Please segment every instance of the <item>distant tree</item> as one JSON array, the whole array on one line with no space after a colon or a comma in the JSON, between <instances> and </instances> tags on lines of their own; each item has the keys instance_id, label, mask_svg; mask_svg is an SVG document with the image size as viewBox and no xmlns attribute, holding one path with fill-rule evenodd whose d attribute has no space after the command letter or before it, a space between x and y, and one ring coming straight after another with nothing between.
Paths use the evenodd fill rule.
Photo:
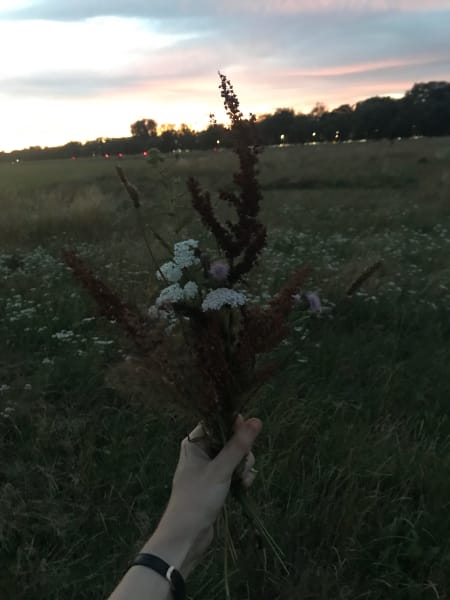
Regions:
<instances>
[{"instance_id":1,"label":"distant tree","mask_svg":"<svg viewBox=\"0 0 450 600\"><path fill-rule=\"evenodd\" d=\"M327 112L323 114L320 120L320 131L323 138L329 141L345 141L351 137L352 123L354 115L353 108L347 104L346 105L342 105L330 112Z\"/></svg>"},{"instance_id":2,"label":"distant tree","mask_svg":"<svg viewBox=\"0 0 450 600\"><path fill-rule=\"evenodd\" d=\"M396 117L399 110L399 101L389 97L373 97L358 103L355 108L354 114L353 135L356 139L369 138L374 139L389 138L393 138L393 129L392 125Z\"/></svg>"},{"instance_id":3,"label":"distant tree","mask_svg":"<svg viewBox=\"0 0 450 600\"><path fill-rule=\"evenodd\" d=\"M174 125L170 124L163 124L160 128L160 133L158 137L157 146L162 152L171 152L179 146L178 135Z\"/></svg>"},{"instance_id":4,"label":"distant tree","mask_svg":"<svg viewBox=\"0 0 450 600\"><path fill-rule=\"evenodd\" d=\"M260 137L263 143L272 144L278 144L282 141L293 141L292 136L295 120L295 113L293 109L287 108L279 108L272 114L265 115L258 120L257 125Z\"/></svg>"},{"instance_id":5,"label":"distant tree","mask_svg":"<svg viewBox=\"0 0 450 600\"><path fill-rule=\"evenodd\" d=\"M209 126L203 131L197 134L197 147L200 149L210 150L219 146L221 147L229 145L230 136L230 132L224 125L218 124L214 121L211 121Z\"/></svg>"},{"instance_id":6,"label":"distant tree","mask_svg":"<svg viewBox=\"0 0 450 600\"><path fill-rule=\"evenodd\" d=\"M408 110L414 132L429 136L444 135L450 134L450 83L442 81L434 81L427 83L421 83L415 84L411 90L406 93L404 105L406 110Z\"/></svg>"},{"instance_id":7,"label":"distant tree","mask_svg":"<svg viewBox=\"0 0 450 600\"><path fill-rule=\"evenodd\" d=\"M316 130L316 122L314 118L309 115L297 114L295 117L292 129L290 133L290 140L294 143L303 143L310 142L313 138L313 134Z\"/></svg>"},{"instance_id":8,"label":"distant tree","mask_svg":"<svg viewBox=\"0 0 450 600\"><path fill-rule=\"evenodd\" d=\"M317 102L313 108L310 113L311 116L317 118L321 118L324 114L328 112L325 104L321 102Z\"/></svg>"},{"instance_id":9,"label":"distant tree","mask_svg":"<svg viewBox=\"0 0 450 600\"><path fill-rule=\"evenodd\" d=\"M130 127L132 136L142 138L149 138L157 135L157 122L152 119L142 119L133 123Z\"/></svg>"},{"instance_id":10,"label":"distant tree","mask_svg":"<svg viewBox=\"0 0 450 600\"><path fill-rule=\"evenodd\" d=\"M61 158L70 158L74 156L78 158L82 155L82 144L79 142L73 141L61 147Z\"/></svg>"},{"instance_id":11,"label":"distant tree","mask_svg":"<svg viewBox=\"0 0 450 600\"><path fill-rule=\"evenodd\" d=\"M396 101L398 110L392 119L389 125L390 135L391 139L407 137L418 134L418 130L413 113L409 104L405 97Z\"/></svg>"},{"instance_id":12,"label":"distant tree","mask_svg":"<svg viewBox=\"0 0 450 600\"><path fill-rule=\"evenodd\" d=\"M191 149L195 147L196 137L196 132L190 129L188 125L182 123L177 132L180 146L183 149Z\"/></svg>"}]
</instances>

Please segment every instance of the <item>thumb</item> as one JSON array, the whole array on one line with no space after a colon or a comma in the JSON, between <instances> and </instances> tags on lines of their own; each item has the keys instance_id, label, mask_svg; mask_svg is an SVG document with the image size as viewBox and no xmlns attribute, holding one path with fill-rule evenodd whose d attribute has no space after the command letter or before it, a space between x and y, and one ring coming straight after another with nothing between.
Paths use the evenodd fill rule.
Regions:
<instances>
[{"instance_id":1,"label":"thumb","mask_svg":"<svg viewBox=\"0 0 450 600\"><path fill-rule=\"evenodd\" d=\"M211 468L214 472L217 478L223 481L231 479L234 471L243 459L250 451L254 442L262 429L262 423L259 419L253 418L238 424L233 435L221 451L211 463Z\"/></svg>"}]
</instances>

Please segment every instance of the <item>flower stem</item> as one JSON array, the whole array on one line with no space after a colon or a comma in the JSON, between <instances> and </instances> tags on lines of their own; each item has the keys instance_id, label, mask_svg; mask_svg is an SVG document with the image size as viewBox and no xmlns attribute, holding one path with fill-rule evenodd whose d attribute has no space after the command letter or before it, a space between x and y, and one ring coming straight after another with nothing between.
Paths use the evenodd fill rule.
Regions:
<instances>
[{"instance_id":1,"label":"flower stem","mask_svg":"<svg viewBox=\"0 0 450 600\"><path fill-rule=\"evenodd\" d=\"M231 537L229 527L228 510L226 504L223 509L224 525L224 535L225 539L224 548L224 582L226 599L231 600L231 596L229 584L229 577L228 556L229 544Z\"/></svg>"},{"instance_id":2,"label":"flower stem","mask_svg":"<svg viewBox=\"0 0 450 600\"><path fill-rule=\"evenodd\" d=\"M259 516L256 506L246 492L242 485L238 484L232 486L232 493L241 506L243 513L271 551L287 575L291 574L284 560L284 553L275 541L265 526L262 520Z\"/></svg>"}]
</instances>

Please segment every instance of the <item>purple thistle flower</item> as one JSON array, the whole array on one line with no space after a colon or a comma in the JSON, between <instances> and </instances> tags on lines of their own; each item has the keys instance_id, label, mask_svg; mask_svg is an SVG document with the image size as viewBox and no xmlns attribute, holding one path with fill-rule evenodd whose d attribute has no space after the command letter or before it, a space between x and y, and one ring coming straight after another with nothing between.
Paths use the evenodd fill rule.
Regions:
<instances>
[{"instance_id":1,"label":"purple thistle flower","mask_svg":"<svg viewBox=\"0 0 450 600\"><path fill-rule=\"evenodd\" d=\"M306 291L305 296L309 304L309 308L312 312L316 313L320 313L322 309L322 307L321 302L319 297L316 293L312 292L307 292Z\"/></svg>"},{"instance_id":2,"label":"purple thistle flower","mask_svg":"<svg viewBox=\"0 0 450 600\"><path fill-rule=\"evenodd\" d=\"M222 260L223 261L216 261L210 265L209 273L214 280L218 281L225 281L228 277L230 270L228 263Z\"/></svg>"}]
</instances>

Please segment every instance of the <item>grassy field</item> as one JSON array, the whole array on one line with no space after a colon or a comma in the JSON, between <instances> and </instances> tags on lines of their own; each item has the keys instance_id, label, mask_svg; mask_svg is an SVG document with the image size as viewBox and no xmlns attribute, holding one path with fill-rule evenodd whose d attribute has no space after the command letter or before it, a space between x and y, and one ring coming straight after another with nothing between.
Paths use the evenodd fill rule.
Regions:
<instances>
[{"instance_id":1,"label":"grassy field","mask_svg":"<svg viewBox=\"0 0 450 600\"><path fill-rule=\"evenodd\" d=\"M255 540L236 508L233 522L241 561L231 569L232 599L285 600L429 600L450 598L450 139L409 141L267 149L261 159L265 220L269 226L269 245L251 282L254 299L265 299L296 265L308 263L315 267L310 289L319 292L327 311L294 330L286 348L292 360L263 391L252 410L266 425L256 450L259 474L253 490L267 526L285 552L292 574L287 578L273 561L255 550ZM146 307L157 288L129 201L114 172L114 161L94 160L0 164L0 341L0 598L20 600L97 600L110 594L128 561L156 524L169 492L179 441L194 424L181 421L162 403L157 406L130 385L126 395L111 383L116 365L132 350L113 324L97 317L95 306L75 284L59 259L62 247L74 247L128 299ZM167 235L190 214L184 181L192 173L211 189L230 182L235 157L227 153L189 154L151 166L143 159L123 159L122 166L144 193L143 221ZM189 596L196 600L224 599L222 546L219 539L189 583ZM355 276L378 259L384 267L349 301L344 292ZM187 224L181 236L201 235L195 218Z\"/></svg>"}]
</instances>

